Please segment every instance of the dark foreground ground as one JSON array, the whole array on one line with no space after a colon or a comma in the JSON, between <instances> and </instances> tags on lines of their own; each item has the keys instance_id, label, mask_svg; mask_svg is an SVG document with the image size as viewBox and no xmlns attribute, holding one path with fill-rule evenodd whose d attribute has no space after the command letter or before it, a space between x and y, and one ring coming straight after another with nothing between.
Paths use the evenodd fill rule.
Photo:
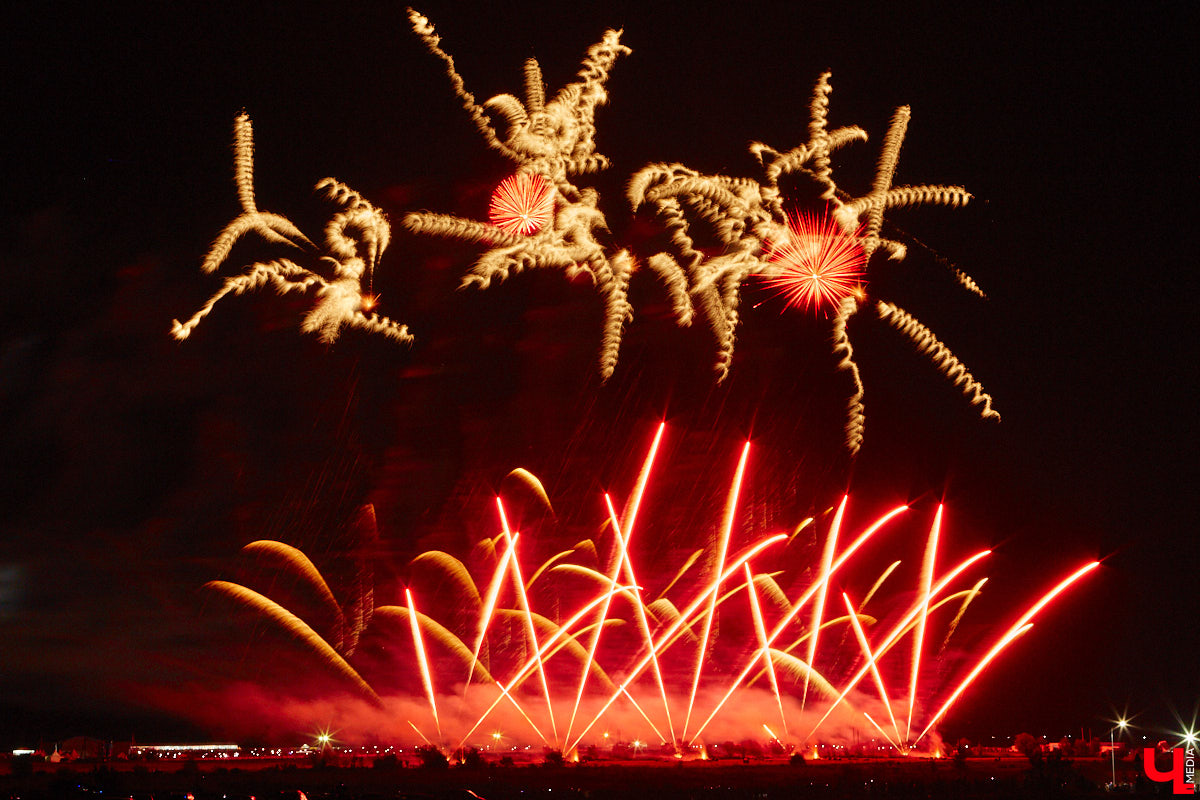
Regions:
<instances>
[{"instance_id":1,"label":"dark foreground ground","mask_svg":"<svg viewBox=\"0 0 1200 800\"><path fill-rule=\"evenodd\" d=\"M510 800L536 798L606 800L620 798L651 798L655 800L739 798L743 799L876 797L919 798L1064 797L1102 796L1111 777L1111 763L1105 759L1082 758L1033 766L1025 759L970 759L960 764L947 760L837 760L792 764L785 762L608 762L579 765L464 768L335 767L293 764L231 769L213 764L111 765L43 765L27 774L0 775L0 798L66 798L160 800L185 797L271 800L282 797L338 800L424 798L431 800ZM1122 796L1155 796L1169 793L1169 787L1139 779L1135 765L1118 763L1118 780L1132 782L1123 788Z\"/></svg>"}]
</instances>

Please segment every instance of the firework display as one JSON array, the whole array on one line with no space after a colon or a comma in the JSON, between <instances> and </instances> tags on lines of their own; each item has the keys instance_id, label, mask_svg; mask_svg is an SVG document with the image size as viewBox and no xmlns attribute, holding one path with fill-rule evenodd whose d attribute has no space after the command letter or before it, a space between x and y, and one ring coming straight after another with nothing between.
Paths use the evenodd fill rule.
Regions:
<instances>
[{"instance_id":1,"label":"firework display","mask_svg":"<svg viewBox=\"0 0 1200 800\"><path fill-rule=\"evenodd\" d=\"M733 357L742 285L754 277L784 296L786 305L834 315L831 340L840 370L848 374L854 388L847 401L844 444L852 455L861 447L864 427L863 386L846 325L866 299L869 261L878 250L894 261L905 258L905 244L882 236L884 212L891 208L931 204L959 206L972 197L960 186L892 185L911 111L898 108L885 135L871 191L853 198L834 180L831 154L868 136L857 125L828 129L830 72L817 81L809 108L808 141L784 153L757 141L749 149L763 168L763 180L703 174L677 163L655 163L629 178L627 196L633 209L650 206L669 232L673 252L653 253L641 261L666 287L678 325L690 327L697 309L718 340L717 381L727 378ZM638 263L630 248L605 245L598 236L609 229L596 189L576 186L571 179L609 167L608 159L595 151L595 108L608 100L605 82L616 58L631 52L611 29L587 53L577 79L548 100L537 60L525 63L525 101L506 93L477 104L427 18L410 9L410 22L430 52L443 61L456 95L488 145L519 168L492 193L488 222L426 212L406 213L403 225L413 232L488 246L461 284L482 288L529 268L563 269L569 278L586 274L595 284L605 307L599 374L606 381L616 369L624 327L634 319L628 285ZM281 293L317 289L317 303L301 326L330 344L348 324L408 342L408 329L374 313L375 296L362 293L389 241L390 227L381 213L352 190L329 178L317 185L343 208L326 226L325 255L286 218L258 210L254 202L252 136L249 118L242 114L235 123L235 179L243 213L220 234L202 265L206 272L216 271L238 239L252 231L268 242L312 253L334 271L332 281L285 258L252 265L247 273L231 278L187 323L174 322L172 334L184 340L222 297L271 285ZM981 417L999 419L990 396L943 343L907 312L891 303L876 301L877 315L910 340L981 408ZM780 178L802 176L815 188L812 197L784 197ZM980 297L984 294L970 277L955 267L957 282ZM784 206L808 201L825 210L788 212ZM497 117L507 126L502 136L492 122Z\"/></svg>"},{"instance_id":2,"label":"firework display","mask_svg":"<svg viewBox=\"0 0 1200 800\"><path fill-rule=\"evenodd\" d=\"M729 373L734 348L742 285L755 276L785 294L790 305L809 305L820 312L835 309L833 351L840 356L838 368L849 373L855 388L847 403L846 447L856 453L864 437L863 388L847 332L847 323L866 298L864 268L873 253L882 250L892 260L904 259L905 245L882 237L883 214L888 208L926 204L959 206L972 197L960 186L892 186L892 182L910 114L908 107L897 109L884 140L872 191L859 198L850 197L834 180L830 154L843 146L868 137L858 126L827 129L831 73L824 73L817 83L810 104L809 141L783 153L756 141L749 149L763 167L764 181L698 173L680 164L655 164L641 170L630 180L628 198L635 209L648 204L669 229L674 253L657 253L646 262L668 288L679 325L691 325L697 303L718 341L717 377L723 381ZM790 175L806 177L815 188L815 202L825 205L832 223L816 223L809 212L787 215L779 178ZM982 416L1000 418L981 389L972 379L963 390L984 406ZM946 374L956 378L962 366L948 351L933 358ZM895 326L928 353L924 330ZM699 250L695 240L701 226L717 247ZM975 282L956 269L961 285L982 296ZM886 318L893 307L880 303L880 315Z\"/></svg>"},{"instance_id":3,"label":"firework display","mask_svg":"<svg viewBox=\"0 0 1200 800\"><path fill-rule=\"evenodd\" d=\"M1177 218L1196 181L1180 146L1195 58L1184 4L1142 4L1085 16L981 4L483 4L406 0L400 3L184 5L26 4L10 23L11 125L0 373L0 797L103 796L533 797L1037 796L1152 792L1200 725L1194 597L1200 558L1190 425L1176 421L1194 360L1193 245ZM1129 264L1152 267L1154 281L1129 281Z\"/></svg>"},{"instance_id":4,"label":"firework display","mask_svg":"<svg viewBox=\"0 0 1200 800\"><path fill-rule=\"evenodd\" d=\"M1015 623L984 645L954 635L987 579L969 575L991 552L980 551L945 568L942 507L934 515L911 586L893 591L904 557L866 578L846 565L857 552L869 552L908 507L895 507L848 539L848 498L782 533L746 523L743 488L753 477L750 441L740 451L717 523L679 542L670 564L647 565L638 558L648 528L679 534L652 515L639 516L666 430L660 426L624 506L603 493L606 518L591 520L593 534L571 544L560 531L544 484L524 468L508 475L547 512L537 522L510 516L500 489L489 528L468 555L437 547L402 564L359 553L351 586L328 580L294 544L263 537L245 546L239 559L254 563L264 581L211 580L203 586L209 602L232 607L286 638L338 689L332 693L402 721L431 746L456 749L477 744L501 726L510 738L577 756L603 729L620 728L687 754L707 741L767 733L795 748L859 729L877 732L900 754L930 749L928 736L979 676L1032 627L1039 612L1098 563L1083 566L1019 614ZM903 105L890 118L869 192L855 197L834 178L834 154L869 137L860 126L829 127L830 72L819 76L808 106L807 140L785 152L756 141L749 148L762 170L758 179L703 173L677 162L655 162L632 173L625 186L630 218L647 217L656 237L647 245L614 237L597 189L577 182L611 166L596 149L596 109L608 101L607 80L617 59L632 52L611 29L588 49L574 80L550 97L537 59L525 61L523 99L505 93L477 103L427 17L409 9L411 28L449 76L455 96L486 144L515 168L491 192L486 221L420 210L402 216L405 231L483 247L459 285L484 289L529 269L557 270L592 281L604 309L598 370L602 383L614 375L633 310L630 281L641 272L649 292L669 299L668 330L701 321L716 342L714 391L730 385L744 290L765 290L767 301L826 320L837 371L850 381L841 441L852 458L863 444L865 392L848 325L865 303L934 363L986 418L999 419L990 395L934 333L897 305L874 297L878 259L903 260L907 245L884 224L886 211L909 206L967 204L972 196L961 186L893 184L911 112ZM249 233L286 255L254 263L232 277L186 322L173 321L172 335L186 340L223 297L263 288L316 294L300 329L331 345L347 326L409 344L408 328L373 312L372 278L392 235L386 215L352 189L328 177L315 187L337 206L319 246L286 217L258 210L254 196L252 123L243 113L234 126L235 182L242 211L216 238L201 267L215 273ZM958 284L982 298L975 281L954 268ZM376 572L398 576L386 594L375 582Z\"/></svg>"},{"instance_id":5,"label":"firework display","mask_svg":"<svg viewBox=\"0 0 1200 800\"><path fill-rule=\"evenodd\" d=\"M444 551L426 551L409 563L403 605L377 605L359 640L376 653L356 668L339 605L318 570L301 552L277 542L253 542L243 552L305 586L325 624L314 626L253 588L220 579L205 587L293 638L346 689L382 709L413 697L374 686L406 672L420 679L410 690L425 698L426 713L406 720L428 743L455 749L482 742L488 730L504 724L510 737L571 753L595 739L595 730L620 727L682 750L777 722L793 746L867 723L903 754L915 749L991 662L1030 629L1042 608L1099 564L1093 561L1074 572L1025 609L981 654L971 648L947 657L945 645L983 584L965 581L991 551L979 551L948 569L938 564L944 511L939 507L929 531L912 596L899 589L890 602L877 596L900 562L893 562L854 606L849 561L878 543L908 508L893 508L844 544L848 497L821 519L825 540L804 548L794 534L748 535L739 497L751 475L749 443L736 463L715 544L690 557L668 582L669 570L646 570L633 556L638 529L655 528L656 520L638 518L666 426L660 426L622 514L606 494L607 519L598 536L558 552L530 572L521 550L546 532L512 530L502 497L495 500L495 537L484 538L466 560ZM942 648L930 648L933 630L945 631ZM347 737L366 735L345 721ZM819 543L816 565L803 562ZM434 587L428 598L413 587ZM859 688L870 673L872 688Z\"/></svg>"},{"instance_id":6,"label":"firework display","mask_svg":"<svg viewBox=\"0 0 1200 800\"><path fill-rule=\"evenodd\" d=\"M595 109L607 101L605 82L616 58L632 51L619 43L620 31L607 30L600 42L589 48L578 75L579 80L562 88L553 98L547 99L539 62L531 58L525 62L525 103L507 93L478 104L465 86L428 19L410 9L409 20L430 51L443 61L456 93L489 147L518 165L517 177L501 182L493 198L489 223L438 214L416 213L405 215L404 224L413 233L438 236L490 246L464 279L462 285L484 287L527 269L564 269L569 279L586 274L595 284L605 305L605 320L599 372L605 380L615 370L623 327L633 317L627 294L633 259L627 249L609 253L596 236L609 229L595 188L579 188L570 180L608 167L608 159L595 151ZM488 110L502 118L508 129L502 139L493 126Z\"/></svg>"},{"instance_id":7,"label":"firework display","mask_svg":"<svg viewBox=\"0 0 1200 800\"><path fill-rule=\"evenodd\" d=\"M804 213L789 216L787 235L783 241L771 247L768 257L779 266L778 271L764 277L764 283L777 290L777 295L783 297L787 306L820 312L839 307L842 301L854 293L862 278L866 260L865 252L854 237L843 233L829 216L817 217Z\"/></svg>"},{"instance_id":8,"label":"firework display","mask_svg":"<svg viewBox=\"0 0 1200 800\"><path fill-rule=\"evenodd\" d=\"M184 341L222 298L229 294L237 295L269 285L279 293L316 291L317 302L302 322L301 331L316 334L325 344L335 342L344 326L360 328L406 344L413 340L406 327L374 312L375 298L369 294L372 275L390 241L390 226L382 213L353 190L333 178L324 178L314 188L336 204L340 210L327 222L323 249L318 247L287 218L257 209L253 184L253 132L250 118L243 112L234 122L235 182L243 212L221 231L202 264L203 272L214 273L226 261L238 240L252 232L270 244L287 246L295 258L302 254L315 264L311 270L288 258L253 263L237 276L227 278L223 286L186 322L173 321L172 336ZM327 278L317 271L317 264L332 276ZM362 284L365 275L369 293L364 294Z\"/></svg>"},{"instance_id":9,"label":"firework display","mask_svg":"<svg viewBox=\"0 0 1200 800\"><path fill-rule=\"evenodd\" d=\"M893 208L928 204L959 206L972 199L963 187L935 185L892 185L911 113L907 105L897 109L885 134L871 191L857 198L849 194L834 179L831 156L838 149L868 137L857 125L830 129L827 122L831 85L828 71L817 80L809 107L808 141L783 153L757 141L749 149L763 168L763 180L702 174L679 163L656 163L639 170L628 181L627 197L634 211L648 205L668 230L672 252L657 252L642 260L667 289L678 325L691 326L697 307L718 341L717 381L725 381L731 367L743 284L755 277L784 296L787 305L834 315L832 343L839 367L852 381L845 425L845 445L852 455L861 447L864 427L863 385L846 326L865 300L870 257L879 250L892 260L904 259L906 245L882 236L884 212ZM538 60L525 61L525 102L508 93L477 103L427 17L409 9L410 23L429 51L442 61L457 97L489 147L517 165L517 173L503 180L492 195L488 222L426 212L406 213L403 222L408 231L488 246L461 284L483 288L529 268L563 269L569 279L586 274L595 284L604 304L604 327L599 361L601 378L606 381L616 369L624 327L634 319L628 285L638 263L630 248L605 245L598 236L609 229L596 189L577 186L571 179L607 168L610 161L595 150L595 110L609 99L605 84L616 58L632 51L620 43L620 31L610 30L588 50L577 78L548 100ZM318 301L301 326L330 344L348 324L409 342L407 328L371 312L376 299L360 287L364 273L368 283L389 240L390 228L382 214L351 189L329 178L317 185L343 208L326 226L325 254L317 259L334 269L332 281L287 259L253 264L246 273L232 278L186 323L173 322L172 335L184 340L222 297L272 285L280 293L316 288ZM286 218L258 210L254 202L252 136L249 118L243 114L235 123L235 180L243 212L219 236L202 265L205 272L216 271L240 237L254 231L267 242L316 253L318 249ZM878 316L917 345L978 406L982 417L999 419L991 398L948 348L910 314L892 303L877 301ZM805 178L814 189L811 197L785 197L779 181L788 176ZM974 281L955 267L955 277L968 291L984 296ZM823 211L786 211L785 205L814 201Z\"/></svg>"}]
</instances>

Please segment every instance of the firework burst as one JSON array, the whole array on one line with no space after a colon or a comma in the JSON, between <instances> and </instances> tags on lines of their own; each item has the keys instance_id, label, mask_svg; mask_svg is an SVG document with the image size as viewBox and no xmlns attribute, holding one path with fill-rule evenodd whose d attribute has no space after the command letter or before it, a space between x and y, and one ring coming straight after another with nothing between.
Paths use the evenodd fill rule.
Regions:
<instances>
[{"instance_id":1,"label":"firework burst","mask_svg":"<svg viewBox=\"0 0 1200 800\"><path fill-rule=\"evenodd\" d=\"M489 207L489 220L507 234L519 236L529 236L545 228L552 220L554 205L553 191L542 176L534 173L518 173L503 180L493 193Z\"/></svg>"},{"instance_id":2,"label":"firework burst","mask_svg":"<svg viewBox=\"0 0 1200 800\"><path fill-rule=\"evenodd\" d=\"M395 705L414 719L398 719L435 746L456 749L470 743L485 726L507 724L566 754L577 753L602 726L621 726L682 753L716 738L744 734L778 722L790 746L867 723L901 753L913 751L985 670L1027 630L1046 606L1099 564L1094 561L1078 569L1033 603L980 656L967 644L951 660L924 650L934 633L956 627L963 608L951 622L948 611L978 595L983 582L963 587L964 574L991 554L983 549L946 571L941 566L943 510L936 513L914 581L916 592L880 602L877 590L900 562L892 562L864 593L846 562L875 547L907 507L894 507L851 538L846 496L815 523L828 530L806 543L784 532L763 536L749 531L741 497L750 476L751 446L744 445L730 484L717 540L688 559L677 574L641 569L629 543L637 525L654 533L655 520L638 520L663 430L661 425L622 514L607 493L608 532L557 553L532 571L524 558L545 530L515 531L497 497L498 533L466 563L447 553L433 550L414 558L403 606L376 606L365 652L343 655L299 617L253 589L226 581L210 581L205 587L301 643L301 650L378 708ZM279 542L256 542L248 552L271 557L316 590L322 608L338 609L332 593L308 558ZM397 671L415 678L386 692L370 683ZM450 602L420 590L430 584L455 586Z\"/></svg>"},{"instance_id":3,"label":"firework burst","mask_svg":"<svg viewBox=\"0 0 1200 800\"><path fill-rule=\"evenodd\" d=\"M778 269L762 276L762 282L784 298L787 307L809 309L827 316L830 311L836 311L842 301L860 288L867 261L866 254L855 236L843 232L831 215L801 212L788 215L786 240L771 245L767 257Z\"/></svg>"}]
</instances>

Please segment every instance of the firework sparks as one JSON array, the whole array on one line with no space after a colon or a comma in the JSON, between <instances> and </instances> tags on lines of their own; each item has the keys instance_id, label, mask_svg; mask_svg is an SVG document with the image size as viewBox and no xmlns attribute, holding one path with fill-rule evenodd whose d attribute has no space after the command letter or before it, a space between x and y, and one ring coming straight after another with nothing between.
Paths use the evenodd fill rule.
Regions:
<instances>
[{"instance_id":1,"label":"firework sparks","mask_svg":"<svg viewBox=\"0 0 1200 800\"><path fill-rule=\"evenodd\" d=\"M313 188L338 205L338 210L325 226L324 246L319 248L286 217L258 210L254 199L253 176L253 136L250 118L244 112L234 120L235 179L243 212L220 233L202 264L203 272L213 273L225 263L238 240L252 232L269 244L285 247L286 257L250 265L238 275L226 279L223 285L188 321L173 320L171 334L180 341L185 340L223 297L257 290L269 285L280 294L315 291L316 302L301 324L302 333L318 333L321 341L332 345L344 327L358 328L405 344L414 341L405 326L371 312L377 297L363 293L362 281L365 276L368 290L375 270L390 241L390 226L385 216L357 192L333 178L324 178ZM333 265L332 280L321 275ZM294 258L311 265L309 269Z\"/></svg>"},{"instance_id":2,"label":"firework sparks","mask_svg":"<svg viewBox=\"0 0 1200 800\"><path fill-rule=\"evenodd\" d=\"M919 742L933 725L940 719L953 703L988 664L1004 649L1013 641L1025 633L1033 627L1032 623L1028 623L1020 627L1008 631L997 644L993 646L952 694L945 704L933 717L914 743Z\"/></svg>"},{"instance_id":3,"label":"firework sparks","mask_svg":"<svg viewBox=\"0 0 1200 800\"><path fill-rule=\"evenodd\" d=\"M889 696L872 653L864 632L847 594L843 592L842 596L846 606L853 631L864 656L866 658L881 698L885 704L893 730L896 734L896 738L899 739L898 725L894 716ZM874 724L874 720L868 719Z\"/></svg>"},{"instance_id":4,"label":"firework sparks","mask_svg":"<svg viewBox=\"0 0 1200 800\"><path fill-rule=\"evenodd\" d=\"M918 678L920 673L920 664L929 611L933 576L939 535L943 511L943 506L939 505L927 542L921 573L922 608L913 642L912 666L909 691L909 704L905 739L910 738L913 712L915 705Z\"/></svg>"},{"instance_id":5,"label":"firework sparks","mask_svg":"<svg viewBox=\"0 0 1200 800\"><path fill-rule=\"evenodd\" d=\"M402 222L411 232L485 244L489 247L463 279L463 286L475 285L482 289L530 268L562 269L570 279L582 274L590 276L601 296L605 317L600 356L600 374L605 380L615 371L624 325L632 319L632 307L627 298L633 259L627 249L613 253L596 238L609 227L599 206L596 188L575 186L571 179L606 168L609 160L595 151L595 109L607 101L606 82L615 59L632 51L620 43L621 31L609 30L587 52L576 80L548 99L540 66L534 58L525 62L525 102L510 94L500 94L479 105L469 92L429 19L409 8L410 23L431 53L443 62L457 96L487 144L519 167L507 188L503 182L493 197L489 223L447 215L421 212L407 214ZM508 123L504 139L498 135L489 112Z\"/></svg>"},{"instance_id":6,"label":"firework sparks","mask_svg":"<svg viewBox=\"0 0 1200 800\"><path fill-rule=\"evenodd\" d=\"M504 578L507 572L509 561L513 558L517 537L505 537L506 549L497 566L488 590L486 600L483 605L479 618L479 627L472 653L472 663L471 672L468 676L468 685L478 660L478 656L488 629Z\"/></svg>"},{"instance_id":7,"label":"firework sparks","mask_svg":"<svg viewBox=\"0 0 1200 800\"><path fill-rule=\"evenodd\" d=\"M536 580L523 581L519 535L512 531L501 500L496 501L501 533L478 551L491 580L482 597L466 564L445 552L431 550L410 562L413 571L434 570L456 598L449 608L419 596L420 579L404 590L405 606L377 606L368 633L373 646L395 638L391 625L401 622L413 646L397 648L414 662L408 669L420 678L437 743L457 737L461 748L506 700L542 742L571 756L595 725L632 725L638 736L693 743L723 726L760 727L777 714L785 737L795 730L809 684L826 709L806 738L813 736L839 706L851 708L845 723L869 726L903 752L922 740L1006 647L1029 630L1035 616L1097 564L1078 570L1027 608L969 670L943 687L937 655L919 643L942 633L940 607L957 608L949 627L955 627L982 583L952 591L951 584L991 551L977 552L941 576L934 575L944 513L939 509L926 540L914 598L886 631L871 630L878 620L853 608L851 588L841 592L846 616L832 615L826 597L845 564L907 507L901 506L876 519L845 547L841 545L850 502L843 496L813 562L776 564L756 574L765 550L790 539L787 531L760 538L736 554L731 545L740 534L738 501L747 480L748 446L743 447L725 504L715 543L703 551L714 571L705 582L681 581L673 570L653 573L666 588L642 587L629 541L664 431L660 426L621 519L608 495L605 499L613 542L607 566L597 569L596 546L589 541L544 559ZM214 580L208 587L283 629L369 698L377 698L369 671L361 673L293 613L247 587ZM324 608L334 594L307 556L281 543L256 542L246 552L302 578ZM913 742L900 732L888 685L909 685L909 731L922 730ZM883 727L860 706L876 696L856 690L868 672L886 709ZM524 708L532 702L546 705L550 726L545 735ZM820 630L842 625L845 637L823 635L822 672L814 668ZM879 589L897 566L894 561L863 595L880 605ZM671 708L689 715L680 733L671 728ZM646 712L661 700L666 727ZM936 700L937 712L927 715L915 698ZM463 683L464 676L472 691L450 694L445 688ZM697 712L719 696L700 725ZM572 719L561 732L554 727L556 717ZM766 611L781 615L769 629ZM746 592L747 603L728 602ZM693 552L681 572L698 559Z\"/></svg>"},{"instance_id":8,"label":"firework sparks","mask_svg":"<svg viewBox=\"0 0 1200 800\"><path fill-rule=\"evenodd\" d=\"M854 541L832 565L825 580L827 581L845 562L856 551L885 524L901 512L907 509L907 506L900 506L893 509L878 520ZM793 604L792 609L776 626L767 638L767 646L771 646L825 583L817 581ZM750 673L758 657L756 653L754 658L749 662L731 684L726 693L700 729L701 732L712 720ZM804 663L804 671L807 678L812 672L811 663Z\"/></svg>"},{"instance_id":9,"label":"firework sparks","mask_svg":"<svg viewBox=\"0 0 1200 800\"><path fill-rule=\"evenodd\" d=\"M1074 583L1086 574L1100 565L1099 561L1089 563L1072 574L1062 581L1031 606L1013 625L1000 640L979 662L967 677L952 694L943 706L933 717L918 738L918 742L945 713L984 668L1005 648L1013 641L1032 627L1030 621L1048 604Z\"/></svg>"},{"instance_id":10,"label":"firework sparks","mask_svg":"<svg viewBox=\"0 0 1200 800\"><path fill-rule=\"evenodd\" d=\"M720 591L721 581L720 575L727 555L734 522L738 498L749 452L750 445L748 441L744 447L730 491L715 568L719 578L711 585L711 596L696 661L696 669L682 735L686 737L689 723L702 673L706 647L710 637L716 606Z\"/></svg>"},{"instance_id":11,"label":"firework sparks","mask_svg":"<svg viewBox=\"0 0 1200 800\"><path fill-rule=\"evenodd\" d=\"M504 179L493 193L489 207L489 221L507 234L518 236L529 236L543 229L552 219L554 208L554 198L552 190L540 174L522 172Z\"/></svg>"},{"instance_id":12,"label":"firework sparks","mask_svg":"<svg viewBox=\"0 0 1200 800\"><path fill-rule=\"evenodd\" d=\"M538 646L538 639L531 608L519 564L502 500L497 496L496 502L504 536L512 556L509 561L522 612L525 618L527 633L531 645L534 649L538 671L545 698L553 735L557 740L557 735L553 704L543 661Z\"/></svg>"},{"instance_id":13,"label":"firework sparks","mask_svg":"<svg viewBox=\"0 0 1200 800\"><path fill-rule=\"evenodd\" d=\"M923 602L923 598L910 608L908 612L892 630L868 659L868 663L857 672L845 685L838 697L805 738L810 738L821 726L833 711L840 705L866 674L874 663L899 639L921 612ZM959 564L933 588L932 594L937 595L953 580L975 562L989 555L992 551L984 550L973 555Z\"/></svg>"},{"instance_id":14,"label":"firework sparks","mask_svg":"<svg viewBox=\"0 0 1200 800\"><path fill-rule=\"evenodd\" d=\"M638 591L632 564L628 555L628 546L640 506L665 429L665 423L660 423L634 488L633 494L629 502L624 526L619 521L609 495L605 493L605 500L614 534L618 552L609 580L613 587L603 605L598 626L591 642L588 654L588 661L581 676L578 691L565 738L569 740L583 695L588 674L595 655L603 626L615 588L618 574L623 573L628 584ZM665 686L657 659L644 605L638 595L634 604L638 617L639 627L652 656L655 675L661 694L667 726L671 731L671 739L675 738Z\"/></svg>"},{"instance_id":15,"label":"firework sparks","mask_svg":"<svg viewBox=\"0 0 1200 800\"><path fill-rule=\"evenodd\" d=\"M746 580L746 586L750 602L757 640L763 654L764 664L776 701L785 734L788 733L786 714L783 707L781 694L770 650L766 642L766 630L753 579L749 565L745 564L744 568ZM772 738L777 738L772 733Z\"/></svg>"},{"instance_id":16,"label":"firework sparks","mask_svg":"<svg viewBox=\"0 0 1200 800\"><path fill-rule=\"evenodd\" d=\"M420 668L422 680L435 724L438 730L438 738L441 739L441 733L431 672L418 621L418 614L410 589L406 588L405 593L410 612L409 617L412 637Z\"/></svg>"},{"instance_id":17,"label":"firework sparks","mask_svg":"<svg viewBox=\"0 0 1200 800\"><path fill-rule=\"evenodd\" d=\"M886 134L871 191L854 199L834 179L830 156L834 150L868 137L857 125L831 129L827 126L831 74L825 73L817 80L810 105L808 141L784 153L757 141L749 148L762 167L762 179L702 174L679 163L656 163L644 167L630 179L627 196L632 208L651 207L670 235L670 251L653 254L644 262L666 287L679 326L690 326L696 317L704 319L718 343L715 367L718 382L728 377L733 356L743 284L754 279L776 290L788 306L805 307L834 318L831 338L839 369L849 373L854 388L847 402L846 445L852 455L861 447L865 422L864 391L847 325L866 298L863 281L871 255L880 250L896 261L904 258L905 245L881 236L884 212L891 208L920 205L961 206L972 198L962 187L936 185L892 186L909 118L909 108L898 108ZM983 404L982 416L999 418L990 408L990 399L959 362L928 330L888 303L875 304L881 318L904 334L977 404ZM780 178L794 173L816 180L826 211L785 214ZM982 297L982 292L973 280L955 268L960 285ZM714 239L719 247L697 245L707 239Z\"/></svg>"},{"instance_id":18,"label":"firework sparks","mask_svg":"<svg viewBox=\"0 0 1200 800\"><path fill-rule=\"evenodd\" d=\"M654 645L660 652L663 648L663 643L669 641L690 621L692 617L708 598L714 584L708 584L700 593L659 636ZM770 546L786 539L786 534L778 534L758 541L735 560L725 572L718 576L714 583L723 582L736 572L745 563ZM621 691L626 690L648 665L652 657L647 655L634 665L620 688ZM575 740L575 744L596 724L620 694L612 695L584 730Z\"/></svg>"},{"instance_id":19,"label":"firework sparks","mask_svg":"<svg viewBox=\"0 0 1200 800\"><path fill-rule=\"evenodd\" d=\"M858 290L865 273L867 258L865 252L853 235L846 234L828 213L797 212L788 216L786 238L769 246L767 259L776 265L776 269L763 275L762 282L784 300L787 307L804 309L827 315L838 308L842 300Z\"/></svg>"},{"instance_id":20,"label":"firework sparks","mask_svg":"<svg viewBox=\"0 0 1200 800\"><path fill-rule=\"evenodd\" d=\"M811 666L814 664L818 639L832 567L838 532L842 522L848 497L844 497L839 506L833 523L827 536L821 563L819 588L813 610L806 662ZM806 703L810 672L806 675L801 705L803 711Z\"/></svg>"},{"instance_id":21,"label":"firework sparks","mask_svg":"<svg viewBox=\"0 0 1200 800\"><path fill-rule=\"evenodd\" d=\"M868 591L859 605L858 610L861 612L891 574L902 562L898 560L888 566Z\"/></svg>"}]
</instances>

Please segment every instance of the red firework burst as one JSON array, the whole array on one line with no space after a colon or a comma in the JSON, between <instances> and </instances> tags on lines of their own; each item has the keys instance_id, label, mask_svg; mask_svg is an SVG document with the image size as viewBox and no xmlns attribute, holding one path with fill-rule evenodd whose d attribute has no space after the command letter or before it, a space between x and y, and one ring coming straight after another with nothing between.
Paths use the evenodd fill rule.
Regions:
<instances>
[{"instance_id":1,"label":"red firework burst","mask_svg":"<svg viewBox=\"0 0 1200 800\"><path fill-rule=\"evenodd\" d=\"M508 234L527 236L543 229L550 221L554 210L553 193L546 181L538 174L518 173L503 180L492 195L489 211L490 221Z\"/></svg>"},{"instance_id":2,"label":"red firework burst","mask_svg":"<svg viewBox=\"0 0 1200 800\"><path fill-rule=\"evenodd\" d=\"M836 310L842 301L860 287L865 270L867 258L856 237L843 232L828 213L818 215L802 212L788 216L788 236L785 241L771 244L767 256L779 269L763 277L763 282L784 297L787 307L812 308L816 312Z\"/></svg>"}]
</instances>

